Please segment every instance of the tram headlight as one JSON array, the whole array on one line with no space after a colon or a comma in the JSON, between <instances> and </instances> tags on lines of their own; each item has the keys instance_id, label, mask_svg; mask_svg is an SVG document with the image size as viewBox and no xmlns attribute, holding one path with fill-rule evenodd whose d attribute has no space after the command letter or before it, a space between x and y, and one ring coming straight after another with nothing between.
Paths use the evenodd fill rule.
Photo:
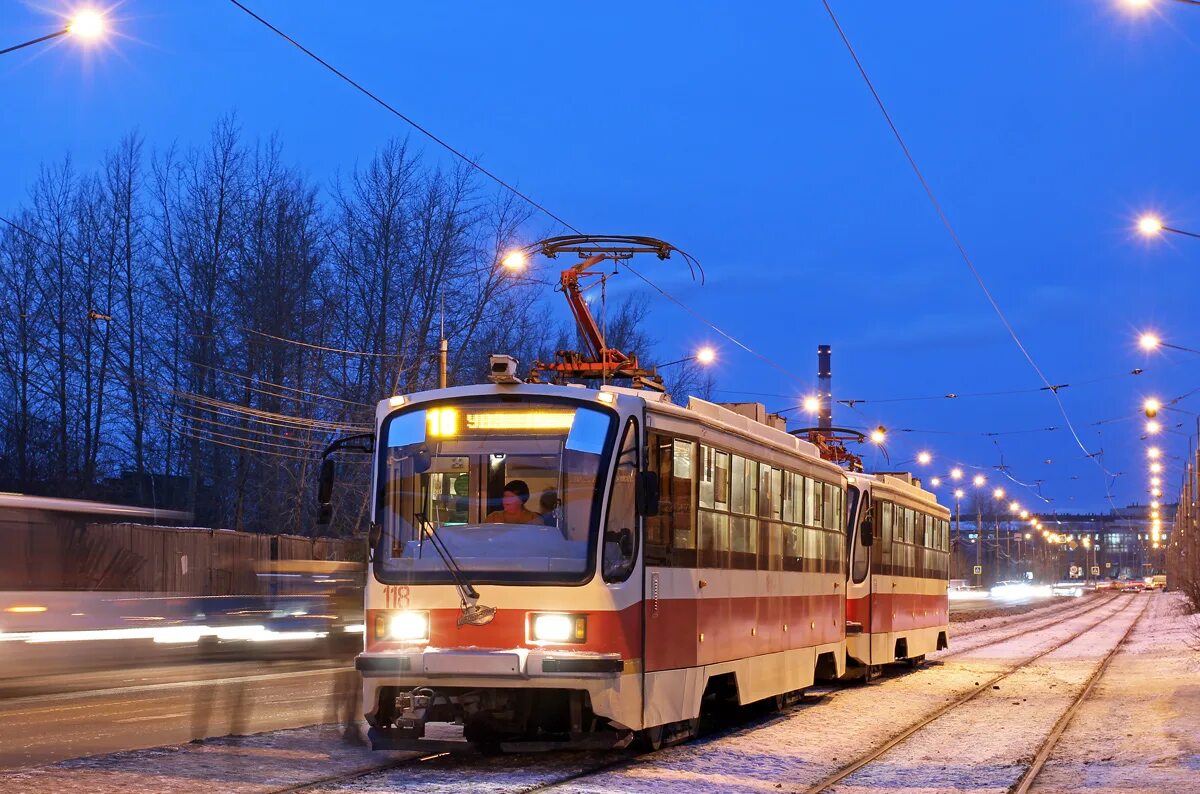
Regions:
<instances>
[{"instance_id":1,"label":"tram headlight","mask_svg":"<svg viewBox=\"0 0 1200 794\"><path fill-rule=\"evenodd\" d=\"M587 637L586 624L587 620L586 615L578 615L559 613L532 613L530 621L530 631L531 639L536 642L569 643L584 643Z\"/></svg>"},{"instance_id":2,"label":"tram headlight","mask_svg":"<svg viewBox=\"0 0 1200 794\"><path fill-rule=\"evenodd\" d=\"M424 641L429 639L429 613L425 611L406 610L393 613L386 618L385 626L384 639L400 641Z\"/></svg>"}]
</instances>

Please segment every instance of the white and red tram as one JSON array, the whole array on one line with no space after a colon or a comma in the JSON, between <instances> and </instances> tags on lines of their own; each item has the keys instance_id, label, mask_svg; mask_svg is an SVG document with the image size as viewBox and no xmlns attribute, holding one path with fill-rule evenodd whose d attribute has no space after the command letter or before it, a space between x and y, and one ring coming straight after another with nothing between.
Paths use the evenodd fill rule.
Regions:
<instances>
[{"instance_id":1,"label":"white and red tram","mask_svg":"<svg viewBox=\"0 0 1200 794\"><path fill-rule=\"evenodd\" d=\"M783 703L819 678L836 678L928 652L946 643L945 560L944 511L929 494L899 477L850 474L819 456L816 447L769 423L760 406L735 410L692 398L685 409L653 391L518 383L505 383L449 388L385 400L377 411L372 574L367 581L365 651L357 658L374 748L441 748L434 735L459 729L456 739L507 747L620 746L639 732L652 745L693 733L706 699L745 703L774 698Z\"/></svg>"}]
</instances>

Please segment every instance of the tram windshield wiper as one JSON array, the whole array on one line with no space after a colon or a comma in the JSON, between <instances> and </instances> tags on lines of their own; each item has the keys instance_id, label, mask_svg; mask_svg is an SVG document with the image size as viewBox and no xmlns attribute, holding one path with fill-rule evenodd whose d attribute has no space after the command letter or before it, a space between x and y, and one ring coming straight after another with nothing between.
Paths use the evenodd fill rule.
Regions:
<instances>
[{"instance_id":1,"label":"tram windshield wiper","mask_svg":"<svg viewBox=\"0 0 1200 794\"><path fill-rule=\"evenodd\" d=\"M414 515L419 524L422 544L427 536L446 569L453 579L460 596L461 613L457 621L457 626L470 625L485 625L491 622L495 615L497 608L479 604L479 594L456 561L443 540L437 533L437 527L429 518L427 513L423 511ZM428 482L422 483L422 504L428 504Z\"/></svg>"}]
</instances>

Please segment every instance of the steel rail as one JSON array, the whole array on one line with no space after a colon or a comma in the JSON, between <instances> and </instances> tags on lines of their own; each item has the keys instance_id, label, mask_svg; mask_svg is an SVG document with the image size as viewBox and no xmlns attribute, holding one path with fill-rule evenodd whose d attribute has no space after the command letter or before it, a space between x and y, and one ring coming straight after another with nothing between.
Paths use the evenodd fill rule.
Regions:
<instances>
[{"instance_id":1,"label":"steel rail","mask_svg":"<svg viewBox=\"0 0 1200 794\"><path fill-rule=\"evenodd\" d=\"M1110 593L1107 598L1100 599L1096 602L1076 611L1072 611L1079 604L1072 604L1062 609L1039 617L1030 624L1022 624L1018 621L1020 628L1002 635L999 639L991 640L962 648L951 648L950 652L940 657L937 661L954 658L978 649L1005 642L1016 637L1033 631L1037 631L1065 620L1073 619L1108 604L1120 597L1117 593ZM988 630L982 629L978 634ZM970 633L967 637L974 636ZM1001 626L997 630L1005 628Z\"/></svg>"},{"instance_id":2,"label":"steel rail","mask_svg":"<svg viewBox=\"0 0 1200 794\"><path fill-rule=\"evenodd\" d=\"M840 782L867 765L877 760L898 745L934 721L990 690L993 685L1014 674L1036 661L1071 643L1105 621L1114 614L1125 614L1127 607L1101 617L1048 648L1022 660L1011 668L992 677L957 699L950 702L914 723L882 744L805 789L805 794L817 794Z\"/></svg>"},{"instance_id":3,"label":"steel rail","mask_svg":"<svg viewBox=\"0 0 1200 794\"><path fill-rule=\"evenodd\" d=\"M1112 648L1089 678L1085 686L1055 724L1031 763L1016 784L1008 790L1014 794L1027 794L1048 760L1059 740L1095 686L1144 616L1150 605L1150 600L1126 630L1116 645Z\"/></svg>"}]
</instances>

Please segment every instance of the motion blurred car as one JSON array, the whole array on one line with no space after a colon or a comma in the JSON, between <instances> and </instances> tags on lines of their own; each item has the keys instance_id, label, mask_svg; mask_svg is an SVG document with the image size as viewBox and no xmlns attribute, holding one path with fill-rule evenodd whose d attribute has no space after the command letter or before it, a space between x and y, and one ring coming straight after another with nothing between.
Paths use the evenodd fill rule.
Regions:
<instances>
[{"instance_id":1,"label":"motion blurred car","mask_svg":"<svg viewBox=\"0 0 1200 794\"><path fill-rule=\"evenodd\" d=\"M1060 596L1081 597L1084 592L1084 586L1077 582L1059 582L1051 586L1051 591L1053 595Z\"/></svg>"},{"instance_id":2,"label":"motion blurred car","mask_svg":"<svg viewBox=\"0 0 1200 794\"><path fill-rule=\"evenodd\" d=\"M1143 592L1146 588L1145 583L1141 580L1119 580L1116 585L1121 593L1138 593Z\"/></svg>"}]
</instances>

